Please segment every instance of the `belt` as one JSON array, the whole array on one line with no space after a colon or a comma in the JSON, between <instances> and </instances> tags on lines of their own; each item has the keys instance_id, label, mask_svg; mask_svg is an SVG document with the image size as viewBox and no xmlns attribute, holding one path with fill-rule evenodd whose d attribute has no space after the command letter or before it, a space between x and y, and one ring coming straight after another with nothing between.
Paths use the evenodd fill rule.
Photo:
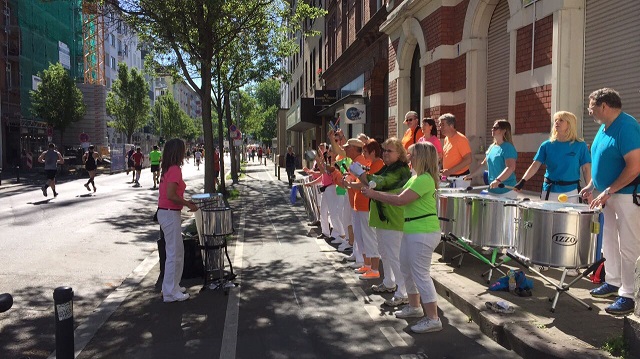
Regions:
<instances>
[{"instance_id":1,"label":"belt","mask_svg":"<svg viewBox=\"0 0 640 359\"><path fill-rule=\"evenodd\" d=\"M177 209L163 208L158 207L159 210L163 210L174 211L181 211L181 209Z\"/></svg>"},{"instance_id":2,"label":"belt","mask_svg":"<svg viewBox=\"0 0 640 359\"><path fill-rule=\"evenodd\" d=\"M469 172L471 171L467 170L465 172L458 174L453 175L449 175L449 177L460 177L465 176L471 173Z\"/></svg>"},{"instance_id":3,"label":"belt","mask_svg":"<svg viewBox=\"0 0 640 359\"><path fill-rule=\"evenodd\" d=\"M405 218L404 219L405 222L409 222L415 220L424 218L432 216L434 216L437 214L425 214L427 215L422 215L417 217Z\"/></svg>"}]
</instances>

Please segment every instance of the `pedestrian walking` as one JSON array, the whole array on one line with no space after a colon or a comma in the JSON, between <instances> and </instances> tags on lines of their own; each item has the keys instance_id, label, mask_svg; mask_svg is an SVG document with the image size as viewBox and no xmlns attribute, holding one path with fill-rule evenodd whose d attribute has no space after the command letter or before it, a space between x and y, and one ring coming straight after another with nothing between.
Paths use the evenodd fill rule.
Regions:
<instances>
[{"instance_id":1,"label":"pedestrian walking","mask_svg":"<svg viewBox=\"0 0 640 359\"><path fill-rule=\"evenodd\" d=\"M135 177L134 182L135 182L134 187L139 187L141 186L139 182L141 172L143 164L144 159L144 155L141 152L141 148L137 147L136 151L132 156L133 162L134 160Z\"/></svg>"},{"instance_id":2,"label":"pedestrian walking","mask_svg":"<svg viewBox=\"0 0 640 359\"><path fill-rule=\"evenodd\" d=\"M55 188L56 182L56 177L58 169L57 166L59 164L63 164L64 160L61 154L56 149L55 144L49 142L48 150L43 152L39 157L38 160L40 163L44 163L45 174L47 179L46 184L42 188L43 195L47 198L47 188L51 187L54 197L57 197L58 195Z\"/></svg>"},{"instance_id":3,"label":"pedestrian walking","mask_svg":"<svg viewBox=\"0 0 640 359\"><path fill-rule=\"evenodd\" d=\"M180 286L184 263L184 248L181 231L181 209L186 205L192 213L198 210L194 202L185 200L184 195L186 185L182 177L182 167L186 149L183 141L179 139L172 139L165 144L163 158L161 165L162 170L159 188L158 211L158 221L164 234L166 254L165 269L162 286L163 302L185 301L190 297L185 288Z\"/></svg>"},{"instance_id":4,"label":"pedestrian walking","mask_svg":"<svg viewBox=\"0 0 640 359\"><path fill-rule=\"evenodd\" d=\"M202 152L198 149L196 149L195 153L194 151L195 159L194 165L198 166L197 167L197 170L199 170L201 160L202 156Z\"/></svg>"},{"instance_id":5,"label":"pedestrian walking","mask_svg":"<svg viewBox=\"0 0 640 359\"><path fill-rule=\"evenodd\" d=\"M84 166L89 175L89 179L85 185L86 190L91 191L89 185L91 184L93 188L93 192L96 193L96 188L94 180L96 173L97 167L97 163L100 159L100 155L94 151L94 145L89 145L87 153L86 151L82 158Z\"/></svg>"},{"instance_id":6,"label":"pedestrian walking","mask_svg":"<svg viewBox=\"0 0 640 359\"><path fill-rule=\"evenodd\" d=\"M153 182L154 184L153 189L156 189L159 182L159 177L160 165L162 154L159 150L158 146L154 144L153 149L149 154L149 157L151 170L153 177Z\"/></svg>"},{"instance_id":7,"label":"pedestrian walking","mask_svg":"<svg viewBox=\"0 0 640 359\"><path fill-rule=\"evenodd\" d=\"M285 160L285 165L288 178L288 184L289 188L291 188L295 179L295 152L294 154L292 145L287 147L287 152Z\"/></svg>"},{"instance_id":8,"label":"pedestrian walking","mask_svg":"<svg viewBox=\"0 0 640 359\"><path fill-rule=\"evenodd\" d=\"M126 153L127 167L126 173L129 174L129 172L132 172L132 181L129 183L134 183L135 181L135 165L132 156L134 155L135 151L135 147L136 146L132 145L130 150Z\"/></svg>"}]
</instances>

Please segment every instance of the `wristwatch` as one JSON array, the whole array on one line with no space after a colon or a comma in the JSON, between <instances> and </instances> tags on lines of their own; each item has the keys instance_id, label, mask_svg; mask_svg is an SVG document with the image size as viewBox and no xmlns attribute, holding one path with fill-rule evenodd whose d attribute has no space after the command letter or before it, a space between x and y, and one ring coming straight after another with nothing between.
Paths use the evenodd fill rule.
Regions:
<instances>
[{"instance_id":1,"label":"wristwatch","mask_svg":"<svg viewBox=\"0 0 640 359\"><path fill-rule=\"evenodd\" d=\"M608 186L602 193L606 195L611 196L610 189Z\"/></svg>"}]
</instances>

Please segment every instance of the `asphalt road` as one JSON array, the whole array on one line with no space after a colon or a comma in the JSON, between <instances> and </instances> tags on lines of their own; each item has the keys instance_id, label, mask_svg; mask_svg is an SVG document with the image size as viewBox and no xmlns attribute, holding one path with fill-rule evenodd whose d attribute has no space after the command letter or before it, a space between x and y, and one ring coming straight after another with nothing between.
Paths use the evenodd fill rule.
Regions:
<instances>
[{"instance_id":1,"label":"asphalt road","mask_svg":"<svg viewBox=\"0 0 640 359\"><path fill-rule=\"evenodd\" d=\"M58 197L54 199L49 189L49 197L44 197L40 189L13 191L11 195L2 197L0 209L0 264L0 292L12 293L15 304L11 310L0 315L0 357L9 359L25 357L36 358L48 357L55 348L53 310L53 290L60 286L71 286L74 291L74 314L76 318L84 318L91 314L156 247L158 233L156 225L151 221L157 202L157 190L151 189L153 185L150 169L146 168L141 174L141 188L135 188L129 183L131 176L124 173L96 176L97 193L87 192L84 186L86 178L66 182L57 186ZM185 164L184 175L190 193L202 192L204 168L197 172L192 164Z\"/></svg>"}]
</instances>

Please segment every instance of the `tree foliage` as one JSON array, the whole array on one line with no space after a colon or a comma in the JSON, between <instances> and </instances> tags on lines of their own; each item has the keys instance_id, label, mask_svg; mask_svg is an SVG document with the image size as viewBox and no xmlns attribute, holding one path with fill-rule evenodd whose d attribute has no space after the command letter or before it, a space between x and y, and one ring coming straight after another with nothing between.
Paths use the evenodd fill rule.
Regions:
<instances>
[{"instance_id":1,"label":"tree foliage","mask_svg":"<svg viewBox=\"0 0 640 359\"><path fill-rule=\"evenodd\" d=\"M200 136L201 129L196 128L194 120L185 113L180 107L177 101L170 95L163 95L155 102L151 115L151 127L155 129L155 134L168 138L180 138L186 140L192 140Z\"/></svg>"},{"instance_id":2,"label":"tree foliage","mask_svg":"<svg viewBox=\"0 0 640 359\"><path fill-rule=\"evenodd\" d=\"M72 123L81 120L85 113L85 107L82 93L69 74L59 62L51 65L39 75L43 81L35 91L30 91L32 103L31 111L34 116L44 120L55 129L59 130L62 135L67 127Z\"/></svg>"},{"instance_id":3,"label":"tree foliage","mask_svg":"<svg viewBox=\"0 0 640 359\"><path fill-rule=\"evenodd\" d=\"M126 64L122 62L118 64L118 77L113 83L111 89L107 95L106 104L107 114L113 118L112 126L117 130L125 133L129 142L131 142L133 133L138 129L144 126L147 122L150 109L150 100L148 95L149 87L142 74L135 68L129 69Z\"/></svg>"},{"instance_id":4,"label":"tree foliage","mask_svg":"<svg viewBox=\"0 0 640 359\"><path fill-rule=\"evenodd\" d=\"M185 79L202 99L202 117L205 153L213 153L213 139L212 104L216 110L218 119L219 142L230 123L229 94L266 71L278 70L277 59L286 56L295 51L295 44L289 34L299 31L303 18L315 18L323 14L324 10L312 8L304 2L298 2L293 12L287 0L233 0L221 1L199 0L163 1L147 0L104 0L108 4L119 11L126 21L136 29L156 59L161 59L164 67L171 66L179 70ZM205 161L205 192L213 192L213 161ZM224 176L221 176L221 187L224 192ZM264 61L264 56L268 56L269 61ZM224 173L224 162L220 170ZM199 83L193 81L199 77Z\"/></svg>"}]
</instances>

